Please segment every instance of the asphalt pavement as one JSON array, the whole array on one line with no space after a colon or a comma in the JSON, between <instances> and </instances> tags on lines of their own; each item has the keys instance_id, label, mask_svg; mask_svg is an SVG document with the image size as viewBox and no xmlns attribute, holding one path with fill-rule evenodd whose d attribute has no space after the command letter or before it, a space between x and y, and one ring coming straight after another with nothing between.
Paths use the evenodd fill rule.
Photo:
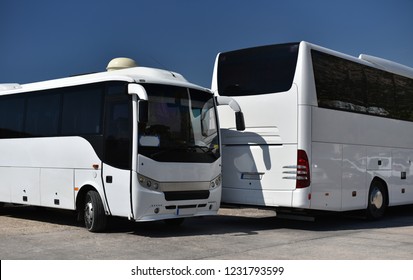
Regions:
<instances>
[{"instance_id":1,"label":"asphalt pavement","mask_svg":"<svg viewBox=\"0 0 413 280\"><path fill-rule=\"evenodd\" d=\"M186 260L275 260L413 260L413 206L407 206L390 208L386 216L378 221L368 221L357 213L323 215L312 221L281 219L276 217L275 212L250 208L240 209L222 208L217 216L200 217L187 219L180 227L171 227L160 221L156 222L136 223L121 219L111 219L108 230L103 233L90 233L77 222L74 212L23 206L7 206L0 209L0 260L36 260L40 259L85 260L104 260L108 259L129 260Z\"/></svg>"}]
</instances>

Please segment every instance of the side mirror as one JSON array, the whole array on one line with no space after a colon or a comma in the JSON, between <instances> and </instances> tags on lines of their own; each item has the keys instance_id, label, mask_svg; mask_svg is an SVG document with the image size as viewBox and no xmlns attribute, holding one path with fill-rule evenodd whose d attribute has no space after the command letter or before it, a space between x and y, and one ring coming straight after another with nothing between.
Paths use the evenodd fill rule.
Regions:
<instances>
[{"instance_id":1,"label":"side mirror","mask_svg":"<svg viewBox=\"0 0 413 280\"><path fill-rule=\"evenodd\" d=\"M140 122L144 123L148 122L149 115L148 110L148 96L146 91L144 87L138 84L132 83L131 82L128 86L128 93L131 94L137 95L139 99L138 102L138 122Z\"/></svg>"},{"instance_id":2,"label":"side mirror","mask_svg":"<svg viewBox=\"0 0 413 280\"><path fill-rule=\"evenodd\" d=\"M148 121L149 116L148 107L148 101L146 100L138 100L138 122L143 123L147 123Z\"/></svg>"},{"instance_id":3,"label":"side mirror","mask_svg":"<svg viewBox=\"0 0 413 280\"><path fill-rule=\"evenodd\" d=\"M235 113L236 129L239 131L244 131L245 129L245 125L244 116L241 110L241 108L239 104L233 98L224 96L216 96L216 102L218 106L221 105L228 105L231 109L235 111Z\"/></svg>"},{"instance_id":4,"label":"side mirror","mask_svg":"<svg viewBox=\"0 0 413 280\"><path fill-rule=\"evenodd\" d=\"M236 124L236 129L239 131L244 131L245 129L245 124L243 112L239 111L240 112L235 112Z\"/></svg>"}]
</instances>

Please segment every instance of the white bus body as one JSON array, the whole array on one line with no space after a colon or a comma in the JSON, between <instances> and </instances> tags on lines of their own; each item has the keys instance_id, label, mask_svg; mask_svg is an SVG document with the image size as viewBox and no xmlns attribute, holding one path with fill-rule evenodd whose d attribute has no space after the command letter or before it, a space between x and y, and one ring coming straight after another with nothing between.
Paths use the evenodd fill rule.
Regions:
<instances>
[{"instance_id":1,"label":"white bus body","mask_svg":"<svg viewBox=\"0 0 413 280\"><path fill-rule=\"evenodd\" d=\"M210 91L187 82L180 74L167 71L142 67L134 67L118 70L22 85L14 84L4 84L0 86L0 204L9 203L24 204L74 210L78 211L89 231L100 231L105 228L107 215L125 217L137 221L147 221L216 214L220 205L221 191L221 157L216 107L218 100Z\"/></svg>"},{"instance_id":2,"label":"white bus body","mask_svg":"<svg viewBox=\"0 0 413 280\"><path fill-rule=\"evenodd\" d=\"M240 105L246 117L245 132L236 131L231 123L233 118L225 108L219 109L223 150L223 187L222 202L226 203L297 209L340 211L366 209L369 217L378 218L382 216L387 206L413 204L413 69L386 60L364 55L356 58L305 42L252 48L218 54L215 65L211 87L214 94L233 97Z\"/></svg>"}]
</instances>

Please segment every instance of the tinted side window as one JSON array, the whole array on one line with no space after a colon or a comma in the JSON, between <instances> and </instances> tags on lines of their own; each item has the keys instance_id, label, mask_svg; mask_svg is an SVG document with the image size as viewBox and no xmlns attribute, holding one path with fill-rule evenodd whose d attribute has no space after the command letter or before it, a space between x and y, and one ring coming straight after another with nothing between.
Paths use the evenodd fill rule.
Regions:
<instances>
[{"instance_id":1,"label":"tinted side window","mask_svg":"<svg viewBox=\"0 0 413 280\"><path fill-rule=\"evenodd\" d=\"M395 97L396 101L395 106L395 112L397 112L397 117L404 120L413 121L413 80L402 76L394 75L395 91Z\"/></svg>"},{"instance_id":2,"label":"tinted side window","mask_svg":"<svg viewBox=\"0 0 413 280\"><path fill-rule=\"evenodd\" d=\"M358 64L349 62L339 58L316 51L312 51L314 74L316 83L317 95L320 107L339 109L365 113L367 110L365 102L365 80L362 67Z\"/></svg>"},{"instance_id":3,"label":"tinted side window","mask_svg":"<svg viewBox=\"0 0 413 280\"><path fill-rule=\"evenodd\" d=\"M312 58L318 103L320 107L338 110L342 110L390 118L413 121L413 80L408 78L397 75L330 55L318 51L312 50Z\"/></svg>"},{"instance_id":4,"label":"tinted side window","mask_svg":"<svg viewBox=\"0 0 413 280\"><path fill-rule=\"evenodd\" d=\"M82 87L72 88L64 92L63 97L62 129L62 135L78 135L101 134L102 128L102 100L103 94L102 87L92 87Z\"/></svg>"},{"instance_id":5,"label":"tinted side window","mask_svg":"<svg viewBox=\"0 0 413 280\"><path fill-rule=\"evenodd\" d=\"M25 99L21 97L15 96L10 97L2 97L0 100L0 138L12 138L21 137L23 133L24 113L24 109Z\"/></svg>"},{"instance_id":6,"label":"tinted side window","mask_svg":"<svg viewBox=\"0 0 413 280\"><path fill-rule=\"evenodd\" d=\"M86 85L74 86L65 88L28 92L14 95L4 96L0 96L0 138L38 137L59 136L82 136L99 146L99 150L103 150L103 141L97 139L103 135L103 118L105 94L107 88L107 102L125 102L130 105L130 96L125 92L125 82L111 82ZM130 123L130 110L126 120Z\"/></svg>"},{"instance_id":7,"label":"tinted side window","mask_svg":"<svg viewBox=\"0 0 413 280\"><path fill-rule=\"evenodd\" d=\"M60 95L51 93L52 94L42 94L32 93L27 99L27 108L25 122L25 133L30 136L54 136L58 134L59 127L60 111Z\"/></svg>"},{"instance_id":8,"label":"tinted side window","mask_svg":"<svg viewBox=\"0 0 413 280\"><path fill-rule=\"evenodd\" d=\"M380 116L389 117L396 117L392 114L394 113L394 97L394 90L393 75L370 67L365 67L364 72L366 77L367 85L367 92L366 90L368 108L367 109L369 114Z\"/></svg>"}]
</instances>

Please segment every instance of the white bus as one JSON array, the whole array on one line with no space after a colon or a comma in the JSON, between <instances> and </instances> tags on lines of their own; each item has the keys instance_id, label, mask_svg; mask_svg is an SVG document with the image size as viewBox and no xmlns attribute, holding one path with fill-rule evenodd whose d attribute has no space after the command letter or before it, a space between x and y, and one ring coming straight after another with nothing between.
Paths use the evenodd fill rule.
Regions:
<instances>
[{"instance_id":1,"label":"white bus","mask_svg":"<svg viewBox=\"0 0 413 280\"><path fill-rule=\"evenodd\" d=\"M13 203L76 210L88 230L94 232L104 230L108 216L126 217L136 221L146 221L168 219L179 221L184 217L216 214L220 205L221 191L221 156L216 108L217 103L227 104L240 111L235 102L229 98L215 98L210 91L187 82L180 74L162 70L135 66L133 61L126 59L115 59L109 63L108 70L117 70L28 84L0 84L0 204Z\"/></svg>"},{"instance_id":2,"label":"white bus","mask_svg":"<svg viewBox=\"0 0 413 280\"><path fill-rule=\"evenodd\" d=\"M215 94L234 97L242 108L246 119L244 132L237 132L231 123L233 118L228 111L219 109L223 147L223 187L222 202L226 203L274 207L279 210L310 212L314 210L342 211L364 209L370 218L381 218L388 206L408 204L413 204L413 69L390 61L366 55L356 58L305 42L264 46L220 53L216 59L212 82L212 90Z\"/></svg>"}]
</instances>

